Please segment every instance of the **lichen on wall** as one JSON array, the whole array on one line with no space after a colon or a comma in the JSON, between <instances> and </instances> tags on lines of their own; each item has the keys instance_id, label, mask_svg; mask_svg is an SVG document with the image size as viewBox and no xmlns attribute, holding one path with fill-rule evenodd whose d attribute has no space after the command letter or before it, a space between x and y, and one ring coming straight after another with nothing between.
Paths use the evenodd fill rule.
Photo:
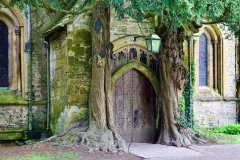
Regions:
<instances>
[{"instance_id":1,"label":"lichen on wall","mask_svg":"<svg viewBox=\"0 0 240 160\"><path fill-rule=\"evenodd\" d=\"M88 96L90 88L90 80L91 82L90 75L91 72L90 67L89 60L91 56L91 34L88 30L84 29L73 29L68 36L67 44L68 46L68 105L73 106L71 105L76 105L78 106L83 105L87 105L88 101Z\"/></svg>"},{"instance_id":2,"label":"lichen on wall","mask_svg":"<svg viewBox=\"0 0 240 160\"><path fill-rule=\"evenodd\" d=\"M65 108L63 112L61 114L58 119L58 122L56 128L56 134L59 135L65 130L69 127L69 124L76 122L82 119L87 116L88 116L88 108L80 108L80 110L78 106L71 106L70 108L66 107Z\"/></svg>"},{"instance_id":3,"label":"lichen on wall","mask_svg":"<svg viewBox=\"0 0 240 160\"><path fill-rule=\"evenodd\" d=\"M52 105L51 124L51 128L54 134L59 134L63 131L72 123L80 120L88 115L88 99L90 90L91 76L91 33L89 27L91 21L89 17L85 17L85 18L77 16L73 21L64 27L53 35L50 42L51 46L50 63L50 68L52 95L51 94Z\"/></svg>"},{"instance_id":4,"label":"lichen on wall","mask_svg":"<svg viewBox=\"0 0 240 160\"><path fill-rule=\"evenodd\" d=\"M68 70L67 61L67 43L66 36L64 30L55 34L56 38L52 37L50 40L51 53L50 54L50 67L51 83L50 81L51 87L51 130L52 128L54 134L56 127L56 126L58 119L59 116L63 110L65 106L67 106L68 101L67 88L67 79L68 81L67 74Z\"/></svg>"},{"instance_id":5,"label":"lichen on wall","mask_svg":"<svg viewBox=\"0 0 240 160\"><path fill-rule=\"evenodd\" d=\"M194 103L195 127L198 128L211 128L217 126L222 126L224 125L236 123L237 117L236 105L236 101L195 101Z\"/></svg>"}]
</instances>

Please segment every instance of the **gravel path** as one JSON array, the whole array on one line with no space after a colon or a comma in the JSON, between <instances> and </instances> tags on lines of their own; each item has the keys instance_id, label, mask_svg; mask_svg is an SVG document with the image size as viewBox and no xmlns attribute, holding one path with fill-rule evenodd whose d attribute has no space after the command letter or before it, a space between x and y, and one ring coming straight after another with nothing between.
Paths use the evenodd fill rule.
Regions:
<instances>
[{"instance_id":1,"label":"gravel path","mask_svg":"<svg viewBox=\"0 0 240 160\"><path fill-rule=\"evenodd\" d=\"M238 144L234 145L230 145L226 144L228 145L218 145L200 146L193 146L190 148L198 152L202 153L202 156L192 157L188 157L170 158L159 158L149 159L152 160L189 160L240 160L240 145Z\"/></svg>"}]
</instances>

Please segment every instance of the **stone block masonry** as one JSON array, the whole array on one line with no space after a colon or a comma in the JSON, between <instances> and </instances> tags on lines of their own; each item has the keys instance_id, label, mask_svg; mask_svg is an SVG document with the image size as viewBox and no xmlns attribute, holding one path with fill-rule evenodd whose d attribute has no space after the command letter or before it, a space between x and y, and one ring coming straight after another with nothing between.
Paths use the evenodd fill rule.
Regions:
<instances>
[{"instance_id":1,"label":"stone block masonry","mask_svg":"<svg viewBox=\"0 0 240 160\"><path fill-rule=\"evenodd\" d=\"M26 105L0 105L0 140L13 140L16 138L13 136L17 136L17 139L22 139L23 137L22 133L20 133L28 130L28 106ZM36 131L44 131L46 128L46 109L45 105L34 105L33 108L33 130ZM17 133L15 134L11 134L15 132Z\"/></svg>"},{"instance_id":2,"label":"stone block masonry","mask_svg":"<svg viewBox=\"0 0 240 160\"><path fill-rule=\"evenodd\" d=\"M233 124L237 122L237 108L236 101L195 101L194 104L194 112L195 126L198 128L211 128L215 126L221 126L229 124Z\"/></svg>"}]
</instances>

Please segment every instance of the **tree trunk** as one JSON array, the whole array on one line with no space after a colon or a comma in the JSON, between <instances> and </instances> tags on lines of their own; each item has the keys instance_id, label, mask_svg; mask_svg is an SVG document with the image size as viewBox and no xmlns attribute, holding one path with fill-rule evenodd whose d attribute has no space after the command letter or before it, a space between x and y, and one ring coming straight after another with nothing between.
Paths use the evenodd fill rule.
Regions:
<instances>
[{"instance_id":1,"label":"tree trunk","mask_svg":"<svg viewBox=\"0 0 240 160\"><path fill-rule=\"evenodd\" d=\"M184 28L179 28L175 30L171 30L166 27L161 27L160 29L156 29L158 35L162 38L162 42L160 59L160 63L159 67L160 71L161 107L160 134L157 143L168 145L174 145L179 147L184 146L188 146L199 140L195 132L179 123L179 120L181 116L179 107L180 105L180 96L187 81L188 74L183 64L183 57L184 55L183 50L184 32Z\"/></svg>"},{"instance_id":2,"label":"tree trunk","mask_svg":"<svg viewBox=\"0 0 240 160\"><path fill-rule=\"evenodd\" d=\"M113 46L110 42L110 6L103 7L103 4L100 3L94 7L92 12L93 18L92 43L92 78L89 103L91 112L90 118L91 117L90 127L87 132L83 139L82 144L90 149L98 150L109 151L113 152L117 150L125 150L125 142L117 132L115 128L114 122L113 107L111 81L111 65L110 63Z\"/></svg>"}]
</instances>

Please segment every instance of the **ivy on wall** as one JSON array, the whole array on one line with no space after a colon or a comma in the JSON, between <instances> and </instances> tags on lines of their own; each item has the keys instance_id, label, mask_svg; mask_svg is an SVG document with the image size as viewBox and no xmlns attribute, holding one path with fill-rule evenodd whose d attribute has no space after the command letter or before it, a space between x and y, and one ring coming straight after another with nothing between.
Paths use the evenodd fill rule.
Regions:
<instances>
[{"instance_id":1,"label":"ivy on wall","mask_svg":"<svg viewBox=\"0 0 240 160\"><path fill-rule=\"evenodd\" d=\"M180 103L180 108L181 118L178 119L180 124L181 124L187 127L192 128L193 128L194 124L193 106L193 101L194 89L194 85L196 80L195 75L195 65L194 60L191 56L192 61L191 62L191 66L190 64L191 70L190 75L187 84L185 86L184 90L181 96Z\"/></svg>"}]
</instances>

